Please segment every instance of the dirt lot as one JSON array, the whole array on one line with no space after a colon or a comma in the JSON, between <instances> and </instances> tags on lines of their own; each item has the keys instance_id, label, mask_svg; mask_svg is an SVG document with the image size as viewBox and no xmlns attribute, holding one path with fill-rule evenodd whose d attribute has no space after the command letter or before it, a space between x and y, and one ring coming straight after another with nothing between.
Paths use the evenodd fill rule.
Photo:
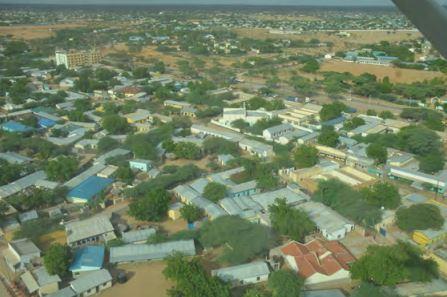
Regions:
<instances>
[{"instance_id":1,"label":"dirt lot","mask_svg":"<svg viewBox=\"0 0 447 297\"><path fill-rule=\"evenodd\" d=\"M379 78L383 78L387 75L393 82L400 83L410 83L418 81L429 80L438 77L445 77L447 76L439 72L425 71L416 70L410 69L403 69L391 67L372 65L366 65L333 60L331 61L327 61L321 66L321 71L349 72L355 75L360 75L364 73L368 73L376 75Z\"/></svg>"},{"instance_id":2,"label":"dirt lot","mask_svg":"<svg viewBox=\"0 0 447 297\"><path fill-rule=\"evenodd\" d=\"M65 230L59 230L46 234L39 238L37 245L43 250L45 250L51 245L55 243L66 244L66 237Z\"/></svg>"},{"instance_id":3,"label":"dirt lot","mask_svg":"<svg viewBox=\"0 0 447 297\"><path fill-rule=\"evenodd\" d=\"M34 25L26 26L22 25L18 26L0 26L0 36L5 36L10 35L17 39L23 39L28 40L46 38L53 36L55 31L60 29L64 29L81 27L86 25L82 23L68 23L66 24L42 25Z\"/></svg>"},{"instance_id":4,"label":"dirt lot","mask_svg":"<svg viewBox=\"0 0 447 297\"><path fill-rule=\"evenodd\" d=\"M110 289L104 291L98 296L105 297L120 297L124 296L135 297L163 297L167 296L166 292L173 284L164 278L162 272L166 265L162 262L156 262L138 263L118 265L118 269L127 271L130 279L124 284L116 284Z\"/></svg>"}]
</instances>

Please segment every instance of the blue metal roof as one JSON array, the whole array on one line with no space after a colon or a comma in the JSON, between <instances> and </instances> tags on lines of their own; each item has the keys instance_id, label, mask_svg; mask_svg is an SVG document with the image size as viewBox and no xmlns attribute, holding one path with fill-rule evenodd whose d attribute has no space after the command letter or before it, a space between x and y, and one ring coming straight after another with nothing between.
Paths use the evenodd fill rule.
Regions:
<instances>
[{"instance_id":1,"label":"blue metal roof","mask_svg":"<svg viewBox=\"0 0 447 297\"><path fill-rule=\"evenodd\" d=\"M48 119L44 118L40 118L38 121L39 126L43 128L48 128L53 127L56 123L55 121Z\"/></svg>"},{"instance_id":2,"label":"blue metal roof","mask_svg":"<svg viewBox=\"0 0 447 297\"><path fill-rule=\"evenodd\" d=\"M92 270L101 269L103 265L105 250L104 246L86 246L76 251L74 259L69 269L71 271Z\"/></svg>"},{"instance_id":3,"label":"blue metal roof","mask_svg":"<svg viewBox=\"0 0 447 297\"><path fill-rule=\"evenodd\" d=\"M87 201L91 200L94 197L98 194L113 182L113 179L107 178L103 178L96 176L91 176L74 188L68 193L68 198L74 198L83 199Z\"/></svg>"},{"instance_id":4,"label":"blue metal roof","mask_svg":"<svg viewBox=\"0 0 447 297\"><path fill-rule=\"evenodd\" d=\"M5 123L1 125L1 126L4 131L11 132L27 132L33 130L32 128L15 121L9 121Z\"/></svg>"}]
</instances>

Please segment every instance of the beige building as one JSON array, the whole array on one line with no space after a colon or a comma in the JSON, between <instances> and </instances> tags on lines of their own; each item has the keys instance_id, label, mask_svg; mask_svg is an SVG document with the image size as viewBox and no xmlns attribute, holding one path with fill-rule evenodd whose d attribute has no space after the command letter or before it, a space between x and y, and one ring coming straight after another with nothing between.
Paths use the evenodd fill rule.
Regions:
<instances>
[{"instance_id":1,"label":"beige building","mask_svg":"<svg viewBox=\"0 0 447 297\"><path fill-rule=\"evenodd\" d=\"M100 62L102 57L100 52L96 50L84 51L72 50L67 51L56 51L55 54L56 61L56 65L65 65L66 69L71 69L83 66L90 66L96 64Z\"/></svg>"}]
</instances>

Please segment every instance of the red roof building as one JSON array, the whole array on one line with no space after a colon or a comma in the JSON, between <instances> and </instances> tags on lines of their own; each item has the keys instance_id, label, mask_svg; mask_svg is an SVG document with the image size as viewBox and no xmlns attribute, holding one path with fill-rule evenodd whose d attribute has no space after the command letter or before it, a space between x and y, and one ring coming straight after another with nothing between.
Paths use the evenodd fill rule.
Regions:
<instances>
[{"instance_id":1,"label":"red roof building","mask_svg":"<svg viewBox=\"0 0 447 297\"><path fill-rule=\"evenodd\" d=\"M354 257L342 244L337 241L327 241L316 239L305 244L303 244L296 242L291 242L281 247L280 252L285 258L287 263L302 277L306 280L306 284L313 284L350 278L349 270L350 264L356 261Z\"/></svg>"}]
</instances>

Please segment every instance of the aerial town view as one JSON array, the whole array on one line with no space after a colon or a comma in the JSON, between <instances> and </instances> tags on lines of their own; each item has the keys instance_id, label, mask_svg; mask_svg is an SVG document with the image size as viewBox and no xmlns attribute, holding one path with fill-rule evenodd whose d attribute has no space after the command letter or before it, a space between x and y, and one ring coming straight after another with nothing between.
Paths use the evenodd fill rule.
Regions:
<instances>
[{"instance_id":1,"label":"aerial town view","mask_svg":"<svg viewBox=\"0 0 447 297\"><path fill-rule=\"evenodd\" d=\"M447 296L447 166L445 162L447 143L447 0L346 0L246 1L58 0L0 0L0 297L84 297L88 296L111 297L376 297Z\"/></svg>"}]
</instances>

